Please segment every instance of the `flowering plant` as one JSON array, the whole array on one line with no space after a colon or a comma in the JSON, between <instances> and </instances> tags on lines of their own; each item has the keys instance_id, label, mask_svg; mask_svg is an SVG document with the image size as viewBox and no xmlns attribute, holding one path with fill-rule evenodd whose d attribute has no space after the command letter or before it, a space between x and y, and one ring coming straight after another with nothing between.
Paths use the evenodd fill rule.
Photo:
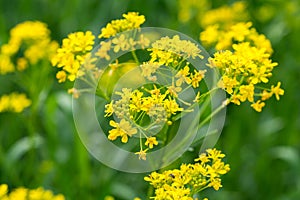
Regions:
<instances>
[{"instance_id":1,"label":"flowering plant","mask_svg":"<svg viewBox=\"0 0 300 200\"><path fill-rule=\"evenodd\" d=\"M74 96L75 121L81 138L88 148L99 160L103 161L103 153L112 155L118 152L124 163L114 162L112 157L107 164L117 169L132 172L152 171L166 166L180 156L196 140L204 139L202 143L202 150L214 145L222 127L212 125L215 119L219 120L217 124L223 124L222 118L226 105L233 103L239 106L241 102L249 101L254 109L260 113L265 101L274 94L279 101L279 95L283 95L284 91L280 87L281 82L267 90L262 85L267 83L272 74L273 67L277 65L270 60L272 49L270 43L265 36L257 33L250 23L241 23L225 26L209 26L200 34L200 38L205 46L214 46L217 51L212 57L197 43L183 34L157 29L144 29L139 27L145 22L145 17L134 12L123 14L124 19L114 20L102 28L98 38L107 40L100 41L98 46L94 47L96 37L89 31L72 33L65 39L52 60L52 64L60 69L56 76L59 82L75 81L74 87L68 90ZM221 181L219 177L229 171L229 165L222 162L223 154L215 149L208 149L206 154L201 154L196 164L181 165L180 169L171 170L160 173L153 172L150 176L145 178L155 189L155 199L193 199L196 193L208 187L212 187L217 190L221 187ZM106 135L100 139L123 147L119 150L110 152L100 147L115 148L94 139L100 135L89 134L92 130L85 125L93 120L85 121L91 108L77 109L87 103L96 101L96 108L100 114L99 131ZM130 155L137 154L140 161ZM210 132L211 125L216 132ZM228 94L227 99L222 90ZM94 149L101 148L101 152Z\"/></svg>"},{"instance_id":2,"label":"flowering plant","mask_svg":"<svg viewBox=\"0 0 300 200\"><path fill-rule=\"evenodd\" d=\"M11 29L9 41L1 46L0 53L0 75L4 76L7 75L13 75L14 84L18 85L18 89L24 91L28 94L24 94L19 92L13 92L10 94L6 94L0 97L0 112L10 111L19 113L29 106L34 102L33 109L36 110L37 106L35 103L37 103L41 93L49 83L48 77L51 71L49 69L50 62L49 61L55 53L58 47L58 43L56 41L52 41L50 37L50 30L48 29L46 24L38 21L27 21L17 25Z\"/></svg>"}]
</instances>

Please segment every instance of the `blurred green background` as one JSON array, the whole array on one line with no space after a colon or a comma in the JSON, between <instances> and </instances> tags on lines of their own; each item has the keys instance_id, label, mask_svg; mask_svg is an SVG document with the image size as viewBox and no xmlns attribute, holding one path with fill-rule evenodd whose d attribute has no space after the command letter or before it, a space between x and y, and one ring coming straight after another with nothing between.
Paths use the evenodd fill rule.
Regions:
<instances>
[{"instance_id":1,"label":"blurred green background","mask_svg":"<svg viewBox=\"0 0 300 200\"><path fill-rule=\"evenodd\" d=\"M273 60L280 64L274 71L272 81L280 80L286 93L279 102L274 99L269 100L262 113L257 113L246 104L239 106L230 105L227 110L226 125L216 146L226 154L232 170L222 178L224 187L218 193L208 189L205 193L210 199L227 200L267 199L278 200L296 200L300 199L300 46L300 0L247 0L251 20L258 32L265 34L271 41L274 49ZM42 186L55 192L64 194L69 200L82 199L103 199L107 195L111 195L119 199L132 199L136 196L145 197L148 185L143 180L144 174L130 174L116 171L103 165L90 156L79 139L74 126L71 105L71 96L66 93L66 85L58 84L55 78L56 69L52 67L50 76L34 109L21 114L9 113L0 113L0 183L6 183L11 187L25 186L31 188ZM9 30L17 24L26 20L37 20L47 23L53 39L59 42L71 32L91 30L96 36L109 20L120 18L123 13L130 11L137 11L146 16L146 22L143 27L152 26L170 28L186 34L198 40L201 29L194 18L185 24L178 21L178 14L181 9L177 0L150 0L146 1L138 0L91 0L87 1L79 0L0 0L0 46L8 41ZM20 90L15 83L8 82L7 76L0 76L0 95L6 92ZM233 3L235 1L213 0L211 5L215 7ZM30 127L36 132L34 142L30 137L29 131ZM192 158L193 153L187 153L185 158ZM191 10L192 15L197 15Z\"/></svg>"}]
</instances>

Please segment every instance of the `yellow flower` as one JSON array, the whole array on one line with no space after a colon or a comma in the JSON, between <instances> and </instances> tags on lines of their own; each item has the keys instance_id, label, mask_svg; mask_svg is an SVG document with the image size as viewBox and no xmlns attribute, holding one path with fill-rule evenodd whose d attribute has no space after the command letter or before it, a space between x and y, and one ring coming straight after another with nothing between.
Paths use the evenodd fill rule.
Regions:
<instances>
[{"instance_id":1,"label":"yellow flower","mask_svg":"<svg viewBox=\"0 0 300 200\"><path fill-rule=\"evenodd\" d=\"M0 197L2 197L7 194L8 190L8 186L5 184L1 184L0 187Z\"/></svg>"},{"instance_id":2,"label":"yellow flower","mask_svg":"<svg viewBox=\"0 0 300 200\"><path fill-rule=\"evenodd\" d=\"M105 195L104 200L114 200L116 199L112 196L106 196Z\"/></svg>"},{"instance_id":3,"label":"yellow flower","mask_svg":"<svg viewBox=\"0 0 300 200\"><path fill-rule=\"evenodd\" d=\"M118 138L116 137L121 137L121 141L124 143L127 143L128 141L128 136L130 137L135 134L137 133L137 129L132 127L129 122L124 119L123 119L119 122L121 123L116 123L116 122L112 120L110 121L110 125L116 129L114 129L110 130L109 132L108 139L110 140L114 140Z\"/></svg>"},{"instance_id":4,"label":"yellow flower","mask_svg":"<svg viewBox=\"0 0 300 200\"><path fill-rule=\"evenodd\" d=\"M216 43L217 42L220 35L220 33L218 29L219 29L219 25L217 24L209 26L205 29L205 30L200 33L200 39L204 45L205 46L211 46L211 45Z\"/></svg>"},{"instance_id":5,"label":"yellow flower","mask_svg":"<svg viewBox=\"0 0 300 200\"><path fill-rule=\"evenodd\" d=\"M147 139L145 143L146 146L149 146L150 149L152 149L154 145L158 145L158 143L156 139L156 137L151 137L147 138Z\"/></svg>"},{"instance_id":6,"label":"yellow flower","mask_svg":"<svg viewBox=\"0 0 300 200\"><path fill-rule=\"evenodd\" d=\"M10 57L10 56L4 54L0 54L0 74L6 74L14 71L15 69L14 65L11 60Z\"/></svg>"},{"instance_id":7,"label":"yellow flower","mask_svg":"<svg viewBox=\"0 0 300 200\"><path fill-rule=\"evenodd\" d=\"M143 50L146 46L147 48L150 44L150 40L146 37L145 38L144 34L141 34L139 40L137 41L138 43L141 47Z\"/></svg>"},{"instance_id":8,"label":"yellow flower","mask_svg":"<svg viewBox=\"0 0 300 200\"><path fill-rule=\"evenodd\" d=\"M195 191L201 191L206 188L213 187L216 191L222 186L220 177L230 171L230 167L221 160L225 155L219 151L215 149L208 149L205 153L201 154L198 159L195 159L196 163L192 164L181 164L179 169L168 170L161 173L153 172L148 176L144 177L144 180L150 183L154 187L155 191L155 195L152 199L175 199L182 200L180 199L194 200L191 196L195 195Z\"/></svg>"},{"instance_id":9,"label":"yellow flower","mask_svg":"<svg viewBox=\"0 0 300 200\"><path fill-rule=\"evenodd\" d=\"M122 34L118 37L116 37L112 39L112 43L115 45L114 48L114 52L116 53L120 51L121 50L123 51L128 50L130 46L128 41L124 34Z\"/></svg>"},{"instance_id":10,"label":"yellow flower","mask_svg":"<svg viewBox=\"0 0 300 200\"><path fill-rule=\"evenodd\" d=\"M57 77L60 83L66 81L66 78L71 81L75 80L77 76L83 75L84 71L79 71L80 65L84 64L85 59L90 57L90 52L93 47L95 37L90 30L85 32L77 32L69 34L67 38L63 39L63 43L61 47L57 51L57 52L51 60L53 66L57 66L58 68L62 68L62 70L58 72Z\"/></svg>"},{"instance_id":11,"label":"yellow flower","mask_svg":"<svg viewBox=\"0 0 300 200\"><path fill-rule=\"evenodd\" d=\"M79 98L80 94L80 92L75 88L70 88L72 89L68 89L68 93L74 95L72 96L76 99Z\"/></svg>"},{"instance_id":12,"label":"yellow flower","mask_svg":"<svg viewBox=\"0 0 300 200\"><path fill-rule=\"evenodd\" d=\"M65 200L64 196L60 194L56 195L53 194L52 191L48 190L44 190L44 189L40 187L36 189L29 189L21 187L15 189L11 192L8 195L8 192L7 185L3 184L1 185L0 186L0 198L4 200L29 200Z\"/></svg>"},{"instance_id":13,"label":"yellow flower","mask_svg":"<svg viewBox=\"0 0 300 200\"><path fill-rule=\"evenodd\" d=\"M226 90L227 93L231 94L233 93L233 89L237 86L239 85L239 83L236 79L235 77L231 78L225 75L224 75L218 83L218 87L222 88L222 89Z\"/></svg>"},{"instance_id":14,"label":"yellow flower","mask_svg":"<svg viewBox=\"0 0 300 200\"><path fill-rule=\"evenodd\" d=\"M156 76L153 76L153 75L161 65L159 63L155 62L144 62L144 63L140 65L141 71L142 69L141 75L147 78L147 79L155 81L156 80Z\"/></svg>"},{"instance_id":15,"label":"yellow flower","mask_svg":"<svg viewBox=\"0 0 300 200\"><path fill-rule=\"evenodd\" d=\"M246 9L246 5L245 2L238 1L240 2L236 2L230 6L226 5L215 9L212 9L204 13L204 15L200 18L200 22L203 27L206 27L210 25L217 24L218 24L224 27L227 27L234 23L244 21L248 19L248 13Z\"/></svg>"},{"instance_id":16,"label":"yellow flower","mask_svg":"<svg viewBox=\"0 0 300 200\"><path fill-rule=\"evenodd\" d=\"M250 30L250 26L251 28L252 24L251 22L243 23L245 22L241 22L236 24L235 24L230 27L230 30L229 30L232 37L233 38L239 42L240 42L244 41L247 36L251 33Z\"/></svg>"},{"instance_id":17,"label":"yellow flower","mask_svg":"<svg viewBox=\"0 0 300 200\"><path fill-rule=\"evenodd\" d=\"M56 78L57 78L59 83L61 83L66 81L67 75L65 71L59 71L58 73L57 71Z\"/></svg>"},{"instance_id":18,"label":"yellow flower","mask_svg":"<svg viewBox=\"0 0 300 200\"><path fill-rule=\"evenodd\" d=\"M0 97L0 112L10 111L12 112L16 112L18 113L23 111L23 110L31 105L31 100L28 99L25 94L12 93L8 95L4 95Z\"/></svg>"},{"instance_id":19,"label":"yellow flower","mask_svg":"<svg viewBox=\"0 0 300 200\"><path fill-rule=\"evenodd\" d=\"M225 154L221 153L222 152L218 150L214 148L215 149L207 149L206 152L208 153L207 157L213 160L216 160L220 158L224 158L225 156Z\"/></svg>"},{"instance_id":20,"label":"yellow flower","mask_svg":"<svg viewBox=\"0 0 300 200\"><path fill-rule=\"evenodd\" d=\"M180 108L180 107L174 99L165 99L163 103L164 105L164 107L167 113L168 118L169 117L179 111L183 111L183 108Z\"/></svg>"},{"instance_id":21,"label":"yellow flower","mask_svg":"<svg viewBox=\"0 0 300 200\"><path fill-rule=\"evenodd\" d=\"M106 27L105 27L101 29L101 34L97 37L102 38L109 38L121 32L134 29L139 28L141 24L143 24L145 21L145 16L141 15L140 16L138 12L128 12L127 14L123 14L124 19L122 19L114 20L107 24Z\"/></svg>"},{"instance_id":22,"label":"yellow flower","mask_svg":"<svg viewBox=\"0 0 300 200\"><path fill-rule=\"evenodd\" d=\"M207 70L200 70L198 71L194 70L194 74L191 74L190 79L191 77L191 83L194 88L195 88L199 87L199 82L204 78L206 71Z\"/></svg>"},{"instance_id":23,"label":"yellow flower","mask_svg":"<svg viewBox=\"0 0 300 200\"><path fill-rule=\"evenodd\" d=\"M135 153L137 155L139 155L139 159L142 160L146 160L146 153L148 149L144 150L141 149L140 151Z\"/></svg>"},{"instance_id":24,"label":"yellow flower","mask_svg":"<svg viewBox=\"0 0 300 200\"><path fill-rule=\"evenodd\" d=\"M110 116L112 115L114 111L113 106L113 101L109 102L111 103L105 105L105 114L106 112L105 117Z\"/></svg>"},{"instance_id":25,"label":"yellow flower","mask_svg":"<svg viewBox=\"0 0 300 200\"><path fill-rule=\"evenodd\" d=\"M261 100L264 101L268 99L272 96L272 92L267 92L266 90L262 90L264 91L261 93Z\"/></svg>"},{"instance_id":26,"label":"yellow flower","mask_svg":"<svg viewBox=\"0 0 300 200\"><path fill-rule=\"evenodd\" d=\"M260 101L262 100L258 100L258 101L252 104L251 103L251 107L257 111L257 112L261 112L263 107L265 106L265 103L263 102Z\"/></svg>"},{"instance_id":27,"label":"yellow flower","mask_svg":"<svg viewBox=\"0 0 300 200\"><path fill-rule=\"evenodd\" d=\"M191 80L189 76L190 72L189 71L190 69L188 65L186 65L182 70L181 68L175 76L175 78L179 78L176 81L176 86L181 86L184 81L186 83L189 84L191 83Z\"/></svg>"},{"instance_id":28,"label":"yellow flower","mask_svg":"<svg viewBox=\"0 0 300 200\"><path fill-rule=\"evenodd\" d=\"M12 72L16 69L21 71L27 68L30 64L33 65L37 64L40 60L49 60L54 54L58 46L57 42L51 41L50 36L50 31L44 23L37 21L25 21L25 22L18 24L11 29L8 43L1 46L0 53L0 74L4 74Z\"/></svg>"},{"instance_id":29,"label":"yellow flower","mask_svg":"<svg viewBox=\"0 0 300 200\"><path fill-rule=\"evenodd\" d=\"M27 61L25 58L21 57L22 58L18 58L17 61L17 70L21 71L25 70L28 66L28 62Z\"/></svg>"},{"instance_id":30,"label":"yellow flower","mask_svg":"<svg viewBox=\"0 0 300 200\"><path fill-rule=\"evenodd\" d=\"M130 106L130 111L136 112L134 111L138 112L144 109L143 102L143 93L137 90L133 91L133 92L131 96L130 103L129 108Z\"/></svg>"},{"instance_id":31,"label":"yellow flower","mask_svg":"<svg viewBox=\"0 0 300 200\"><path fill-rule=\"evenodd\" d=\"M171 59L175 59L178 55L185 59L190 58L194 58L198 57L202 59L204 55L201 55L201 51L199 47L194 43L188 40L184 40L180 39L179 35L176 35L172 37L174 38L169 38L168 36L160 38L160 39L156 41L152 44L152 48L148 50L153 52L149 55L151 55L151 61L156 61L156 60L161 64L168 64L174 61ZM160 60L165 60L163 61Z\"/></svg>"},{"instance_id":32,"label":"yellow flower","mask_svg":"<svg viewBox=\"0 0 300 200\"><path fill-rule=\"evenodd\" d=\"M101 58L106 58L104 59L109 60L110 58L109 54L108 56L108 51L110 51L111 47L111 42L110 40L106 42L105 41L101 41L100 44L100 46L98 50L95 54L95 55L100 57Z\"/></svg>"},{"instance_id":33,"label":"yellow flower","mask_svg":"<svg viewBox=\"0 0 300 200\"><path fill-rule=\"evenodd\" d=\"M277 86L273 87L275 86L271 86L271 89L272 95L273 93L278 101L280 99L280 95L284 95L284 90L280 88L281 84L281 82L279 82L278 81Z\"/></svg>"},{"instance_id":34,"label":"yellow flower","mask_svg":"<svg viewBox=\"0 0 300 200\"><path fill-rule=\"evenodd\" d=\"M168 91L167 89L167 93L176 98L178 97L178 92L181 92L182 90L182 88L177 86L173 86L175 85L173 83L172 85L167 87Z\"/></svg>"},{"instance_id":35,"label":"yellow flower","mask_svg":"<svg viewBox=\"0 0 300 200\"><path fill-rule=\"evenodd\" d=\"M239 91L240 96L241 94L240 99L242 102L248 100L249 102L253 102L254 100L254 85L250 84L251 85L244 85L240 86Z\"/></svg>"}]
</instances>

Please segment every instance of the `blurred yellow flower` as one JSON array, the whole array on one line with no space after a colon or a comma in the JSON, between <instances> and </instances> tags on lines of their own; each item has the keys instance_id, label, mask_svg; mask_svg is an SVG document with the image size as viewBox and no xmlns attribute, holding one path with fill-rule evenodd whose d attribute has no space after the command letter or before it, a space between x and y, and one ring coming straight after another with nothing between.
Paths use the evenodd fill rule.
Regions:
<instances>
[{"instance_id":1,"label":"blurred yellow flower","mask_svg":"<svg viewBox=\"0 0 300 200\"><path fill-rule=\"evenodd\" d=\"M36 189L29 189L21 187L15 189L9 193L8 192L8 188L6 184L2 184L1 186L0 184L0 196L1 200L65 200L64 196L60 194L56 195L53 194L52 191L48 190L44 190L44 189L40 187Z\"/></svg>"},{"instance_id":2,"label":"blurred yellow flower","mask_svg":"<svg viewBox=\"0 0 300 200\"><path fill-rule=\"evenodd\" d=\"M23 110L31 105L31 100L28 99L25 95L25 94L12 93L10 94L1 96L0 99L0 112L10 111L11 112L16 112L18 113L23 111Z\"/></svg>"},{"instance_id":3,"label":"blurred yellow flower","mask_svg":"<svg viewBox=\"0 0 300 200\"><path fill-rule=\"evenodd\" d=\"M51 40L50 35L50 30L48 29L46 24L38 21L25 21L25 22L18 24L11 29L8 43L1 46L0 53L0 74L4 74L12 72L16 70L22 71L26 69L29 65L33 65L37 64L40 60L47 60L51 59L58 47L57 42Z\"/></svg>"}]
</instances>

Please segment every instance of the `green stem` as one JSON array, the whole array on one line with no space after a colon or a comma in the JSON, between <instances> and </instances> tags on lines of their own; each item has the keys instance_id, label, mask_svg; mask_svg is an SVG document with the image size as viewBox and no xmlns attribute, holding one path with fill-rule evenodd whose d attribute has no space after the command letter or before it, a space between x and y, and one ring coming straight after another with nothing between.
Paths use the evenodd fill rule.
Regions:
<instances>
[{"instance_id":1,"label":"green stem","mask_svg":"<svg viewBox=\"0 0 300 200\"><path fill-rule=\"evenodd\" d=\"M134 59L138 66L139 64L140 66L140 63L135 52L136 51L131 51L132 55Z\"/></svg>"},{"instance_id":2,"label":"green stem","mask_svg":"<svg viewBox=\"0 0 300 200\"><path fill-rule=\"evenodd\" d=\"M216 109L208 116L199 124L198 129L200 128L205 124L213 117L224 108L227 106L224 104L222 104Z\"/></svg>"}]
</instances>

